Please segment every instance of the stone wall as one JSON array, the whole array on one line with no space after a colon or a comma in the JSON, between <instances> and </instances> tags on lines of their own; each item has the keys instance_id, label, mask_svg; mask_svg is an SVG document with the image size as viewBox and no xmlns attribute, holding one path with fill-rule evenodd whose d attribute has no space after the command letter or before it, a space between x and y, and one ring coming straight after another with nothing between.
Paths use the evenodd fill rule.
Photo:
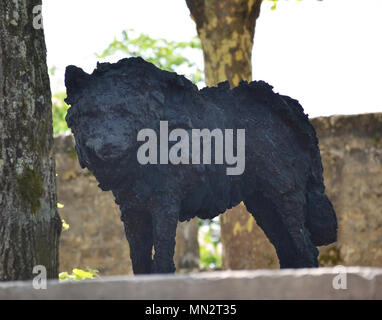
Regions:
<instances>
[{"instance_id":1,"label":"stone wall","mask_svg":"<svg viewBox=\"0 0 382 320\"><path fill-rule=\"evenodd\" d=\"M69 230L62 232L60 243L60 272L65 271L69 272L74 268L86 269L88 267L99 270L101 275L132 274L132 269L128 243L125 237L123 224L120 220L120 209L114 202L114 198L111 192L103 192L98 188L96 178L87 170L81 169L78 163L72 135L55 137L57 184L58 202L65 206L59 209L59 215L70 225ZM179 272L194 270L198 268L199 258L199 249L197 239L197 221L193 220L189 222L182 223L178 226L174 261Z\"/></svg>"},{"instance_id":2,"label":"stone wall","mask_svg":"<svg viewBox=\"0 0 382 320\"><path fill-rule=\"evenodd\" d=\"M327 193L336 211L339 223L338 241L334 244L326 247L321 247L319 259L321 266L338 265L382 266L382 113L356 115L323 117L310 120L318 133L324 170L324 179ZM278 268L279 266L274 247L269 243L262 230L254 223L251 215L246 210L242 203L221 216L221 224L223 248L223 268L236 269Z\"/></svg>"},{"instance_id":3,"label":"stone wall","mask_svg":"<svg viewBox=\"0 0 382 320\"><path fill-rule=\"evenodd\" d=\"M327 118L317 118L312 121L320 140L320 148L323 161L325 182L328 195L335 207L339 222L338 243L321 249L320 259L322 265L331 265L335 264L367 266L382 266L382 113L369 114L346 116L335 116Z\"/></svg>"}]
</instances>

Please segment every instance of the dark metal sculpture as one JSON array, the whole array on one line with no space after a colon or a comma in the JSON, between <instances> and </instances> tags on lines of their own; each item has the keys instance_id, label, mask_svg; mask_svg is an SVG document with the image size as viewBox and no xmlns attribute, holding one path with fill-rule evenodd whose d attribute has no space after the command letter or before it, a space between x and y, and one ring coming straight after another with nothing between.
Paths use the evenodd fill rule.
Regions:
<instances>
[{"instance_id":1,"label":"dark metal sculpture","mask_svg":"<svg viewBox=\"0 0 382 320\"><path fill-rule=\"evenodd\" d=\"M318 245L326 245L335 241L337 236L337 220L332 205L325 194L320 153L315 131L298 102L288 97L274 93L271 86L262 81L244 82L231 90L228 83L200 90L183 76L161 70L140 58L128 58L113 64L99 64L91 76L75 66L67 66L65 82L68 96L66 102L71 105L66 119L74 135L80 165L92 171L99 182L99 186L103 191L111 190L121 210L121 216L129 243L134 273L163 273L174 272L173 258L177 223L197 217L210 219L243 201L276 249L281 268L317 267ZM212 156L211 164L201 162L197 164L174 163L140 164L137 155L143 143L137 139L141 130L148 129L159 133L165 120L170 130L178 128L190 134L193 129L245 130L245 170L235 175L227 174L228 163L216 162L218 155ZM212 148L218 148L216 140L212 140ZM157 143L166 141L160 136ZM238 145L232 149L238 154ZM152 246L156 253L152 259ZM168 147L175 145L173 140Z\"/></svg>"}]
</instances>

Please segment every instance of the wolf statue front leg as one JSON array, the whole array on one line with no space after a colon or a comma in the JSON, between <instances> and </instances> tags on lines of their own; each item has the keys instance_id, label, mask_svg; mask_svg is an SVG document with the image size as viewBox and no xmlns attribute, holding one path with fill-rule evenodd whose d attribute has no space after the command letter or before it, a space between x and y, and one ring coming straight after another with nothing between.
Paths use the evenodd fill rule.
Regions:
<instances>
[{"instance_id":1,"label":"wolf statue front leg","mask_svg":"<svg viewBox=\"0 0 382 320\"><path fill-rule=\"evenodd\" d=\"M165 194L163 195L157 194L149 206L151 209L151 213L153 228L153 235L154 251L155 251L153 263L152 273L175 273L175 266L173 260L175 248L175 243L176 231L179 219L180 205L170 194Z\"/></svg>"},{"instance_id":2,"label":"wolf statue front leg","mask_svg":"<svg viewBox=\"0 0 382 320\"><path fill-rule=\"evenodd\" d=\"M130 255L134 274L150 274L152 271L152 248L153 244L152 227L152 221L150 213L145 211L141 212L137 210L121 210L122 212L121 219L124 224L126 237L129 243L130 249Z\"/></svg>"}]
</instances>

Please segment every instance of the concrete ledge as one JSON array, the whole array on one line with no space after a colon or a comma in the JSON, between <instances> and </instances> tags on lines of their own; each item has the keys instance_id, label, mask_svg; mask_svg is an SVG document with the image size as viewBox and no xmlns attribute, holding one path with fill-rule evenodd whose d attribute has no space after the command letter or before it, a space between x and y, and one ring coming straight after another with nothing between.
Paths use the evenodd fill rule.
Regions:
<instances>
[{"instance_id":1,"label":"concrete ledge","mask_svg":"<svg viewBox=\"0 0 382 320\"><path fill-rule=\"evenodd\" d=\"M101 279L76 282L58 283L58 281L48 281L47 290L37 290L33 288L32 281L22 282L8 282L0 283L0 299L73 299L77 300L92 299L179 300L183 299L187 300L252 299L382 299L382 268L343 267L342 269L333 268L270 270L210 272L184 275L168 275L105 277ZM333 280L339 280L339 270L341 274L342 280L346 279L346 289L334 289Z\"/></svg>"}]
</instances>

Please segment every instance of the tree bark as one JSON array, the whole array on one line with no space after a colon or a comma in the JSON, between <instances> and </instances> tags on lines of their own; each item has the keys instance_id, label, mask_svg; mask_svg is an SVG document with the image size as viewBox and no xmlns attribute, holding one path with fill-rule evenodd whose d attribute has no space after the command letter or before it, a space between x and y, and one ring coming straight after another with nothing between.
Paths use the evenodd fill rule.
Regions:
<instances>
[{"instance_id":1,"label":"tree bark","mask_svg":"<svg viewBox=\"0 0 382 320\"><path fill-rule=\"evenodd\" d=\"M201 40L203 50L205 66L205 74L207 86L213 86L220 82L228 80L231 86L235 86L239 84L240 80L245 80L250 81L252 77L252 66L251 59L256 20L259 17L262 0L185 0L191 12L191 16L196 23L198 34Z\"/></svg>"},{"instance_id":2,"label":"tree bark","mask_svg":"<svg viewBox=\"0 0 382 320\"><path fill-rule=\"evenodd\" d=\"M204 57L206 84L210 86L215 86L220 82L229 80L231 87L237 86L241 80L252 81L252 67L251 58L256 21L259 16L262 0L186 0L192 17L196 24L198 34L201 40ZM256 224L243 203L221 215L221 235L223 247L223 268L231 269L275 268L279 266L275 250L262 231Z\"/></svg>"},{"instance_id":3,"label":"tree bark","mask_svg":"<svg viewBox=\"0 0 382 320\"><path fill-rule=\"evenodd\" d=\"M33 266L42 265L46 267L48 279L58 277L58 242L61 229L61 221L57 212L55 176L55 162L53 148L51 101L50 85L46 61L46 49L43 29L33 27L33 21L36 16L35 6L41 5L41 0L0 0L0 170L0 280L24 280L33 278Z\"/></svg>"}]
</instances>

